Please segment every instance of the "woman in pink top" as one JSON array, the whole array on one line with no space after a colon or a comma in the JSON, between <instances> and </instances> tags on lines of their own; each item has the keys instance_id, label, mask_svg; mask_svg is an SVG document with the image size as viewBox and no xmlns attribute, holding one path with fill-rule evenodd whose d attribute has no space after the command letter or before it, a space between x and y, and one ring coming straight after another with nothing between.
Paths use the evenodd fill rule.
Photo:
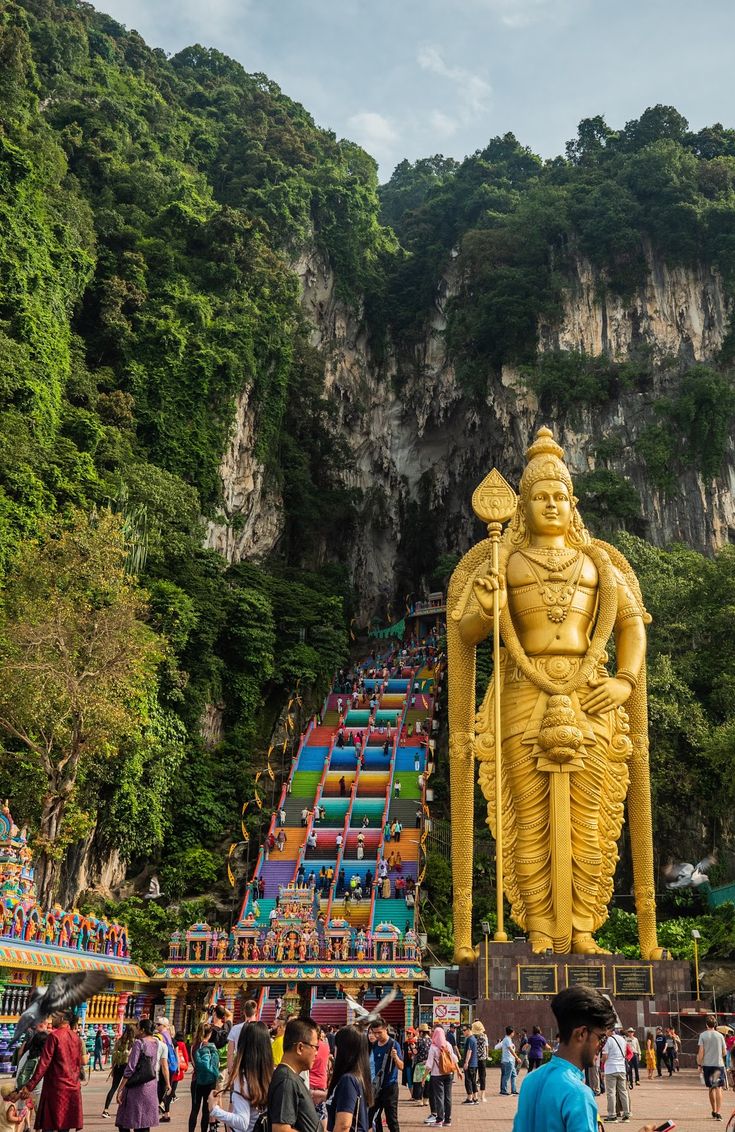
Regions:
<instances>
[{"instance_id":1,"label":"woman in pink top","mask_svg":"<svg viewBox=\"0 0 735 1132\"><path fill-rule=\"evenodd\" d=\"M312 1099L319 1114L324 1129L326 1129L327 1113L326 1106L330 1049L323 1030L319 1030L318 1049L309 1072L309 1085Z\"/></svg>"}]
</instances>

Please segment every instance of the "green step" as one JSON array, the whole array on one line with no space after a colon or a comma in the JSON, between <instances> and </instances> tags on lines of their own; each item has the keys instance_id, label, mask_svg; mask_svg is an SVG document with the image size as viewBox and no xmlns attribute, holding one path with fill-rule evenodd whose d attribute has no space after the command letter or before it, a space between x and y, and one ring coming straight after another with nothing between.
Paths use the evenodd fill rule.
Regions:
<instances>
[{"instance_id":1,"label":"green step","mask_svg":"<svg viewBox=\"0 0 735 1132\"><path fill-rule=\"evenodd\" d=\"M306 798L313 803L322 775L322 771L298 771L294 774L291 794L293 798Z\"/></svg>"},{"instance_id":2,"label":"green step","mask_svg":"<svg viewBox=\"0 0 735 1132\"><path fill-rule=\"evenodd\" d=\"M395 925L403 934L407 922L412 926L414 922L414 910L406 906L404 899L386 899L378 898L375 902L373 925L373 930L380 922L387 922Z\"/></svg>"}]
</instances>

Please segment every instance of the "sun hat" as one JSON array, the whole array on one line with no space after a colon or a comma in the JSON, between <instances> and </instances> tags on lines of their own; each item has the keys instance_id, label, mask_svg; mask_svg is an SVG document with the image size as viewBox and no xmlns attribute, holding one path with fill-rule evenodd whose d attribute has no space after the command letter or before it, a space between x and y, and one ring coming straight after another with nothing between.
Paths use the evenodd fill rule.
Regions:
<instances>
[{"instance_id":1,"label":"sun hat","mask_svg":"<svg viewBox=\"0 0 735 1132\"><path fill-rule=\"evenodd\" d=\"M477 1020L472 1023L472 1033L476 1035L482 1034L486 1034L485 1028L482 1022Z\"/></svg>"},{"instance_id":2,"label":"sun hat","mask_svg":"<svg viewBox=\"0 0 735 1132\"><path fill-rule=\"evenodd\" d=\"M419 1025L418 1030L419 1033L429 1033L430 1029L429 1025L425 1022L424 1022Z\"/></svg>"}]
</instances>

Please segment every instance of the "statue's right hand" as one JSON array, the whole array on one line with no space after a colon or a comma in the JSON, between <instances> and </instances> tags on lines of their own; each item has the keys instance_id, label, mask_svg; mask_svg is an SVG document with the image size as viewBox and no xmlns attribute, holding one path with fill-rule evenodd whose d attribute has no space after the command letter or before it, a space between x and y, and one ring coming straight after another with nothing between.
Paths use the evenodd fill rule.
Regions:
<instances>
[{"instance_id":1,"label":"statue's right hand","mask_svg":"<svg viewBox=\"0 0 735 1132\"><path fill-rule=\"evenodd\" d=\"M507 604L507 591L505 585L505 579L497 571L490 569L486 574L474 580L474 592L483 614L492 620L493 614L493 593L498 592L498 607L501 612Z\"/></svg>"}]
</instances>

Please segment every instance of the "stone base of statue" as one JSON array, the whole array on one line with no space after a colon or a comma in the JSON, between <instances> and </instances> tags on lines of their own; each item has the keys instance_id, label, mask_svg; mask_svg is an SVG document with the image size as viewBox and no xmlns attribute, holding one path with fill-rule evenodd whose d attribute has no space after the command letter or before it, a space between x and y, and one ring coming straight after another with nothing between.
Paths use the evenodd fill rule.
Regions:
<instances>
[{"instance_id":1,"label":"stone base of statue","mask_svg":"<svg viewBox=\"0 0 735 1132\"><path fill-rule=\"evenodd\" d=\"M689 1013L699 1019L704 1005L693 1000L693 980L690 963L676 960L643 961L610 954L587 955L534 954L525 939L501 944L491 942L481 944L479 957L473 966L459 969L457 990L476 1001L476 1017L483 1022L491 1045L503 1035L508 1024L518 1031L538 1025L550 1041L556 1032L556 1024L549 1004L555 993L569 986L585 985L597 988L610 995L624 1027L634 1026L640 1040L646 1030L659 1026L679 1025L680 1015Z\"/></svg>"}]
</instances>

